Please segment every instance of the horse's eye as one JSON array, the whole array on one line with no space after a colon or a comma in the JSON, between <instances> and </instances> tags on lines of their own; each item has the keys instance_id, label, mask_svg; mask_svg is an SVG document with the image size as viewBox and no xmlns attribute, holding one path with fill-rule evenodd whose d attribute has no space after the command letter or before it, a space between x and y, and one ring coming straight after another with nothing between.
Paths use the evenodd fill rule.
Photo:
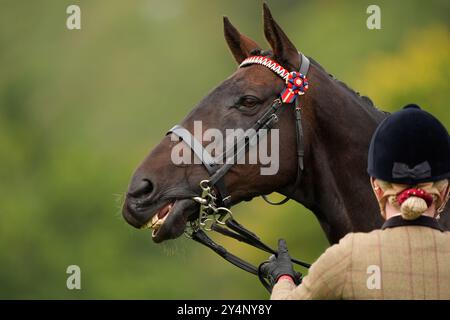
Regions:
<instances>
[{"instance_id":1,"label":"horse's eye","mask_svg":"<svg viewBox=\"0 0 450 320\"><path fill-rule=\"evenodd\" d=\"M253 107L260 103L260 101L257 97L248 95L240 98L237 104L240 106L244 107L249 108Z\"/></svg>"}]
</instances>

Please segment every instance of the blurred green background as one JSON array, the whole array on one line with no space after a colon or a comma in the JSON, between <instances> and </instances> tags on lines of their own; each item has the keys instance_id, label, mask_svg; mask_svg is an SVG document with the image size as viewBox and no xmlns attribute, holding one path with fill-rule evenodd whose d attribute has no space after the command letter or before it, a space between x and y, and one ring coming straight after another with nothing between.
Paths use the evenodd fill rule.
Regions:
<instances>
[{"instance_id":1,"label":"blurred green background","mask_svg":"<svg viewBox=\"0 0 450 320\"><path fill-rule=\"evenodd\" d=\"M237 68L222 37L222 16L227 15L240 30L263 44L261 1L156 0L108 1L0 0L0 298L79 298L206 299L267 299L268 295L256 278L232 266L205 248L184 238L158 245L152 243L150 232L132 229L121 217L121 202L132 172L148 151L156 145L169 127L180 121L197 102ZM268 1L275 17L300 50L316 59L331 73L357 91L369 96L384 110L392 111L409 102L418 103L440 118L446 127L450 127L449 97L450 61L449 1ZM274 246L279 237L285 237L294 256L313 262L327 248L327 242L313 215L294 201L280 207L272 207L257 199L234 207L236 217ZM82 12L82 30L69 31L66 27L66 7L71 4L79 4ZM82 290L67 290L66 285L66 267L72 264L80 265L82 272ZM241 244L219 239L233 251L255 263L268 257ZM366 9L371 3L381 6L382 30L366 29ZM173 92L172 77L174 73L185 75L186 83Z\"/></svg>"}]
</instances>

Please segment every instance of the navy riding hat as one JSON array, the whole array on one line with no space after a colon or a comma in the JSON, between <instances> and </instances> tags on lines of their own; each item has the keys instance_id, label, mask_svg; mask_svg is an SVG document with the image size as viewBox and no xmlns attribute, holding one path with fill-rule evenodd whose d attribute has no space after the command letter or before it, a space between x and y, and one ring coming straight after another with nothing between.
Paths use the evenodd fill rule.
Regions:
<instances>
[{"instance_id":1,"label":"navy riding hat","mask_svg":"<svg viewBox=\"0 0 450 320\"><path fill-rule=\"evenodd\" d=\"M445 127L433 116L416 105L411 104L406 106L400 111L394 113L384 120L377 128L372 138L369 150L368 161L368 172L372 177L393 183L413 185L423 182L430 182L450 178L450 137Z\"/></svg>"}]
</instances>

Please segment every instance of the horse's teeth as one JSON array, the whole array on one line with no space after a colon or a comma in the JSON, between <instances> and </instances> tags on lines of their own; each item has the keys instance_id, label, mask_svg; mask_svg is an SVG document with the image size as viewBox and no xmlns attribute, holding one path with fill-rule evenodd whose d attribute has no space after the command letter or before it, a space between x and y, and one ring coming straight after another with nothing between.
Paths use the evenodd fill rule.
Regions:
<instances>
[{"instance_id":1,"label":"horse's teeth","mask_svg":"<svg viewBox=\"0 0 450 320\"><path fill-rule=\"evenodd\" d=\"M160 219L159 220L157 212L152 218L152 219L143 226L142 229L153 229L153 230L152 234L154 235L159 228L165 221L167 217L170 213L172 208L173 208L173 203L172 203L167 206L168 211L167 214L162 218Z\"/></svg>"}]
</instances>

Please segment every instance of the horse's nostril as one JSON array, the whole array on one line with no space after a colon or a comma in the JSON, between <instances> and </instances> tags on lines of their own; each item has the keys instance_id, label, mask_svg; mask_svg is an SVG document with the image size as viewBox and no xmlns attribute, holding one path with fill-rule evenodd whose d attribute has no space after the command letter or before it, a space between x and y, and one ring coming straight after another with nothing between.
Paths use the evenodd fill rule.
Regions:
<instances>
[{"instance_id":1,"label":"horse's nostril","mask_svg":"<svg viewBox=\"0 0 450 320\"><path fill-rule=\"evenodd\" d=\"M135 184L131 186L129 190L128 195L134 198L139 198L147 196L152 193L153 189L153 185L150 180L146 179L144 179Z\"/></svg>"}]
</instances>

